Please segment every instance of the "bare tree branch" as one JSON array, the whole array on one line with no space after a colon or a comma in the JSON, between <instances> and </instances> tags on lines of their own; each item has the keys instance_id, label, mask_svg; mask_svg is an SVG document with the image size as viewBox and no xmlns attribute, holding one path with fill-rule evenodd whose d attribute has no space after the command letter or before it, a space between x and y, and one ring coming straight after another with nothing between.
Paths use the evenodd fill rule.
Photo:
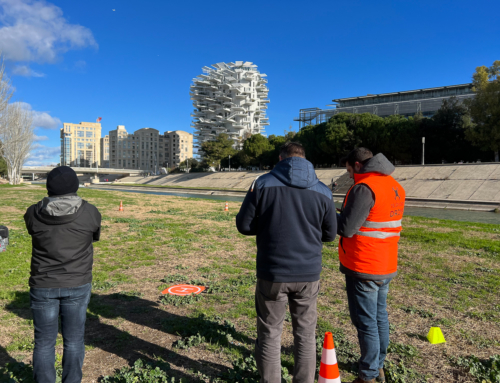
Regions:
<instances>
[{"instance_id":1,"label":"bare tree branch","mask_svg":"<svg viewBox=\"0 0 500 383\"><path fill-rule=\"evenodd\" d=\"M13 93L11 87L10 80L5 72L5 68L3 58L0 52L0 134L5 125L5 115L6 109L11 98Z\"/></svg>"},{"instance_id":2,"label":"bare tree branch","mask_svg":"<svg viewBox=\"0 0 500 383\"><path fill-rule=\"evenodd\" d=\"M5 110L4 117L4 124L3 128L0 132L0 139L3 144L1 149L2 151L1 155L3 156L7 164L8 170L8 175L10 184L15 185L21 183L21 168L28 157L32 148L34 139L33 115L32 111L23 108L21 103L17 103L8 104Z\"/></svg>"}]
</instances>

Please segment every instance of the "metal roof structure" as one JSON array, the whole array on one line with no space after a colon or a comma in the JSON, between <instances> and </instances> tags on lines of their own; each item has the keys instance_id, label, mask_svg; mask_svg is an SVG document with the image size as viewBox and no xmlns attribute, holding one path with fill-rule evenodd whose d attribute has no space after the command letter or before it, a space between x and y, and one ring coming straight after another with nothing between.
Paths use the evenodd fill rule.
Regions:
<instances>
[{"instance_id":1,"label":"metal roof structure","mask_svg":"<svg viewBox=\"0 0 500 383\"><path fill-rule=\"evenodd\" d=\"M463 84L413 90L376 94L369 94L362 96L340 98L331 100L337 104L330 105L326 105L332 107L327 109L315 108L300 109L299 116L293 120L299 122L299 129L309 125L313 125L328 121L333 116L342 112L357 114L365 113L369 113L383 117L394 115L402 115L408 117L420 113L426 117L430 117L435 114L442 104L443 100L455 97L461 102L466 99L474 97L471 83Z\"/></svg>"}]
</instances>

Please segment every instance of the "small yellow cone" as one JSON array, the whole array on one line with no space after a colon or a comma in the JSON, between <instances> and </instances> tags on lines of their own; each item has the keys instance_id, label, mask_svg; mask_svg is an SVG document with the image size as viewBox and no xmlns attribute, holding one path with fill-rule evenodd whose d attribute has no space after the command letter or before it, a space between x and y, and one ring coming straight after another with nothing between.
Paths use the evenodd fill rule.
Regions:
<instances>
[{"instance_id":1,"label":"small yellow cone","mask_svg":"<svg viewBox=\"0 0 500 383\"><path fill-rule=\"evenodd\" d=\"M429 332L427 336L427 338L431 344L437 344L444 343L446 342L443 334L440 328L438 327L431 327Z\"/></svg>"}]
</instances>

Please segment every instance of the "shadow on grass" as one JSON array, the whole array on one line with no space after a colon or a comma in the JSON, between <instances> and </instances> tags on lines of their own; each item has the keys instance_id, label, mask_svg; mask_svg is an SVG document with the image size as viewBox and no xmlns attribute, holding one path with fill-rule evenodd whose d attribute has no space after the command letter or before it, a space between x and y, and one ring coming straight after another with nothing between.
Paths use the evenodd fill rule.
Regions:
<instances>
[{"instance_id":1,"label":"shadow on grass","mask_svg":"<svg viewBox=\"0 0 500 383\"><path fill-rule=\"evenodd\" d=\"M252 343L251 339L237 332L232 328L201 317L195 318L190 318L173 314L163 310L161 304L123 293L116 293L107 295L92 294L88 308L85 339L85 344L115 355L126 360L131 367L137 359L152 363L160 358L174 366L193 371L199 371L204 374L214 377L220 375L228 370L226 366L206 360L195 360L166 348L171 346L173 338L165 334L187 337L197 330L223 331L239 342L248 344ZM145 338L154 339L154 343L149 340L139 338L102 321L101 318L112 319L123 319L129 322L155 330L161 333L154 334L143 332ZM24 319L32 319L29 303L29 292L16 292L15 298L4 308ZM178 378L184 378L191 382L202 382L198 378L172 369L171 376ZM223 346L232 348L248 354L248 350L243 346L234 345L228 340ZM2 361L13 360L4 349L0 355Z\"/></svg>"},{"instance_id":2,"label":"shadow on grass","mask_svg":"<svg viewBox=\"0 0 500 383\"><path fill-rule=\"evenodd\" d=\"M0 366L2 366L8 363L16 362L16 360L10 356L6 349L0 346Z\"/></svg>"}]
</instances>

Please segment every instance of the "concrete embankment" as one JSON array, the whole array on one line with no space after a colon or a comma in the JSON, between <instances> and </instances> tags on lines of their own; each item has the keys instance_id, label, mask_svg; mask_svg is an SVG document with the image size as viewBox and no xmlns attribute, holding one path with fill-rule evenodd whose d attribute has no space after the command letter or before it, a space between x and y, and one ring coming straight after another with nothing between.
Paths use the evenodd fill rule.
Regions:
<instances>
[{"instance_id":1,"label":"concrete embankment","mask_svg":"<svg viewBox=\"0 0 500 383\"><path fill-rule=\"evenodd\" d=\"M407 205L424 207L492 211L500 207L500 163L483 163L481 164L453 164L418 166L398 166L393 175L398 182L405 188L408 199ZM255 178L267 172L219 172L215 173L206 173L176 174L151 177L127 177L120 180L114 185L127 184L136 184L171 187L219 189L219 193L232 191L247 190ZM342 199L352 183L343 167L334 169L316 169L317 177L329 187L336 181L337 186L334 190L335 200Z\"/></svg>"}]
</instances>

